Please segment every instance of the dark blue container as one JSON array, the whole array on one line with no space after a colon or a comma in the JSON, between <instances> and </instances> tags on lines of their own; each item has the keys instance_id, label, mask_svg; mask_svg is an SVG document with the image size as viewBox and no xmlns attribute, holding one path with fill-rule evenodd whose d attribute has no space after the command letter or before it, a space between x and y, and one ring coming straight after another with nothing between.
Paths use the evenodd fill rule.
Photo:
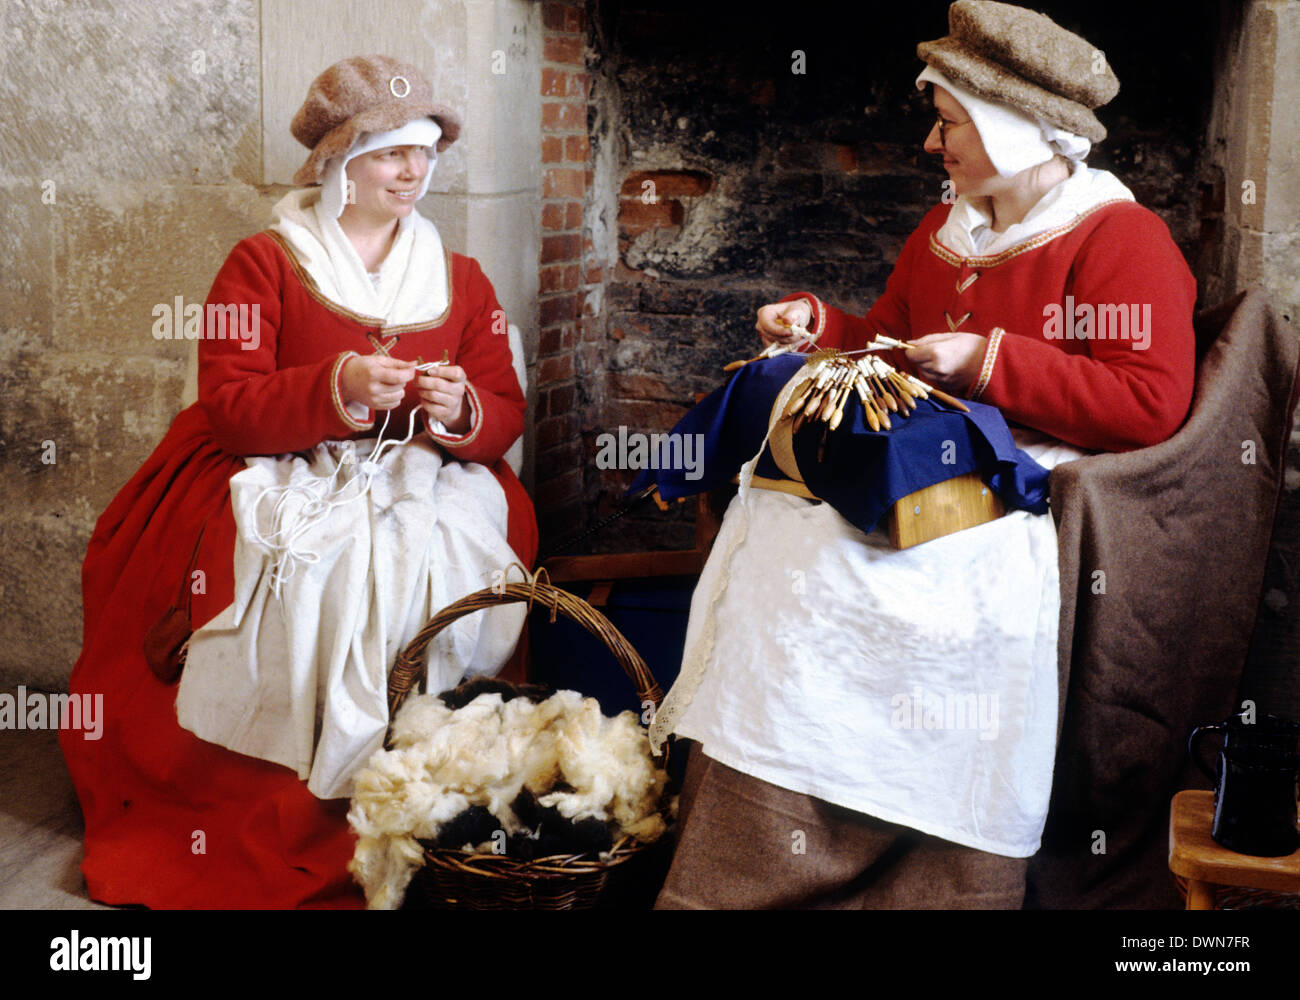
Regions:
<instances>
[{"instance_id":1,"label":"dark blue container","mask_svg":"<svg viewBox=\"0 0 1300 1000\"><path fill-rule=\"evenodd\" d=\"M560 615L551 624L549 609L536 603L530 619L530 679L597 698L605 714L612 716L629 709L641 715L643 710L633 686L610 649L580 625ZM670 689L680 670L691 598L697 580L696 576L651 578L615 581L604 605L597 608L628 640L645 661L665 694ZM562 588L586 600L595 586L588 582L562 584Z\"/></svg>"}]
</instances>

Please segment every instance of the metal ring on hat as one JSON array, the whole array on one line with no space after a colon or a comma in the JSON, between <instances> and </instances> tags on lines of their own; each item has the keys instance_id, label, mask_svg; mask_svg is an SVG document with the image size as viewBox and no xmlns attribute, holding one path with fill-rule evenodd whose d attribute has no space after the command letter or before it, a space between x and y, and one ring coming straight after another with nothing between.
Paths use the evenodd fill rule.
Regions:
<instances>
[{"instance_id":1,"label":"metal ring on hat","mask_svg":"<svg viewBox=\"0 0 1300 1000\"><path fill-rule=\"evenodd\" d=\"M408 80L404 76L397 75L390 79L389 84L390 92L399 99L404 98L409 94L411 88ZM397 87L399 81L404 89L399 93Z\"/></svg>"}]
</instances>

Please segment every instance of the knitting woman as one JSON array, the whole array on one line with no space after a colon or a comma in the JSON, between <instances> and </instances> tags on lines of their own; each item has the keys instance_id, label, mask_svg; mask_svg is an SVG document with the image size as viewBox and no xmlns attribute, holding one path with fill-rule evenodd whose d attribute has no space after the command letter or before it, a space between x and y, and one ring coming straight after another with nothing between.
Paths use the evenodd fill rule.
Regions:
<instances>
[{"instance_id":1,"label":"knitting woman","mask_svg":"<svg viewBox=\"0 0 1300 1000\"><path fill-rule=\"evenodd\" d=\"M525 402L511 361L504 312L476 261L445 249L436 228L414 206L427 190L438 155L457 139L460 124L417 68L382 55L337 62L314 81L291 131L311 152L265 230L238 243L215 278L207 305L247 307L260 325L255 338L225 339L208 329L199 344L199 401L178 415L162 442L99 519L83 567L85 645L71 677L71 691L103 693L106 720L101 741L64 738L61 744L86 818L84 874L94 900L166 907L361 906L364 900L345 869L356 844L345 819L352 775L379 745L386 725L385 678L394 656L434 611L493 580L514 559L530 565L537 549L533 506L503 455L523 430ZM464 673L493 673L511 656L521 616L462 631L430 655L431 685L452 686ZM157 655L179 619L190 642L178 683L175 658Z\"/></svg>"},{"instance_id":2,"label":"knitting woman","mask_svg":"<svg viewBox=\"0 0 1300 1000\"><path fill-rule=\"evenodd\" d=\"M906 549L894 551L880 531L864 535L830 508L784 492L744 488L730 506L693 600L682 673L655 720L652 739L674 732L695 741L683 791L679 846L660 907L1020 908L1025 895L1027 860L1039 848L1048 806L1058 723L1058 547L1051 517L1022 511ZM864 317L851 316L805 291L759 309L757 326L764 342L789 341L792 326L805 326L821 348L858 349L881 333L916 346L891 352L890 362L950 392L999 407L1022 447L1047 468L1092 451L1122 451L1158 444L1179 429L1192 393L1194 280L1163 222L1111 174L1085 166L1090 145L1106 136L1092 110L1114 97L1119 85L1099 50L1041 15L1007 4L961 0L949 9L949 36L918 46L936 117L923 148L941 159L956 196L933 207L906 243L882 295Z\"/></svg>"}]
</instances>

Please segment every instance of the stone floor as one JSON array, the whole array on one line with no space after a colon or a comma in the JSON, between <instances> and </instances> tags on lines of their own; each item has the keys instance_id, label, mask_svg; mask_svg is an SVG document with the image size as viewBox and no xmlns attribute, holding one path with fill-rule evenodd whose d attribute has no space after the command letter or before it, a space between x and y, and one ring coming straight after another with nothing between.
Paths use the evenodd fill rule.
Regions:
<instances>
[{"instance_id":1,"label":"stone floor","mask_svg":"<svg viewBox=\"0 0 1300 1000\"><path fill-rule=\"evenodd\" d=\"M79 806L58 744L56 731L0 729L0 909L106 909L89 899L80 870L83 824Z\"/></svg>"}]
</instances>

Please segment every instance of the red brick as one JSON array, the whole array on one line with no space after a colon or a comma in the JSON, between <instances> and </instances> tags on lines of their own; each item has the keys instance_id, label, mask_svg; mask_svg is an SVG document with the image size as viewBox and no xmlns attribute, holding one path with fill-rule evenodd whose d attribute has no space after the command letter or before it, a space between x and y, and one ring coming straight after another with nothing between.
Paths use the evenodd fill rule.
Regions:
<instances>
[{"instance_id":1,"label":"red brick","mask_svg":"<svg viewBox=\"0 0 1300 1000\"><path fill-rule=\"evenodd\" d=\"M542 236L540 260L544 264L577 260L582 254L582 237L576 233L568 235Z\"/></svg>"},{"instance_id":2,"label":"red brick","mask_svg":"<svg viewBox=\"0 0 1300 1000\"><path fill-rule=\"evenodd\" d=\"M583 469L576 468L558 477L537 483L534 493L538 505L544 508L550 508L567 501L581 498Z\"/></svg>"},{"instance_id":3,"label":"red brick","mask_svg":"<svg viewBox=\"0 0 1300 1000\"><path fill-rule=\"evenodd\" d=\"M577 438L578 430L578 415L572 412L538 421L535 426L534 443L536 450L540 452Z\"/></svg>"},{"instance_id":4,"label":"red brick","mask_svg":"<svg viewBox=\"0 0 1300 1000\"><path fill-rule=\"evenodd\" d=\"M572 349L575 339L575 333L572 327L564 327L561 332L560 345L561 349Z\"/></svg>"},{"instance_id":5,"label":"red brick","mask_svg":"<svg viewBox=\"0 0 1300 1000\"><path fill-rule=\"evenodd\" d=\"M539 448L535 468L535 479L544 480L559 478L576 469L581 469L583 465L582 442L578 438L563 441L545 450Z\"/></svg>"},{"instance_id":6,"label":"red brick","mask_svg":"<svg viewBox=\"0 0 1300 1000\"><path fill-rule=\"evenodd\" d=\"M568 203L566 208L565 229L577 229L581 227L583 220L583 208L582 203L577 201Z\"/></svg>"},{"instance_id":7,"label":"red brick","mask_svg":"<svg viewBox=\"0 0 1300 1000\"><path fill-rule=\"evenodd\" d=\"M623 400L607 404L607 413L612 426L625 425L632 431L651 433L669 431L689 410L685 406L659 401Z\"/></svg>"},{"instance_id":8,"label":"red brick","mask_svg":"<svg viewBox=\"0 0 1300 1000\"><path fill-rule=\"evenodd\" d=\"M681 202L663 199L653 204L646 204L635 198L625 198L620 200L619 206L618 225L620 230L632 236L651 228L662 228L680 225L684 218L684 210Z\"/></svg>"},{"instance_id":9,"label":"red brick","mask_svg":"<svg viewBox=\"0 0 1300 1000\"><path fill-rule=\"evenodd\" d=\"M589 138L585 135L567 137L565 141L565 161L571 163L580 163L585 164L589 158L590 150Z\"/></svg>"},{"instance_id":10,"label":"red brick","mask_svg":"<svg viewBox=\"0 0 1300 1000\"><path fill-rule=\"evenodd\" d=\"M581 101L561 101L549 100L542 103L542 127L544 131L586 132L587 104Z\"/></svg>"},{"instance_id":11,"label":"red brick","mask_svg":"<svg viewBox=\"0 0 1300 1000\"><path fill-rule=\"evenodd\" d=\"M585 282L589 284L601 284L604 280L604 271L603 267L597 265L588 268L585 277Z\"/></svg>"},{"instance_id":12,"label":"red brick","mask_svg":"<svg viewBox=\"0 0 1300 1000\"><path fill-rule=\"evenodd\" d=\"M542 163L557 163L562 161L564 156L564 139L558 136L547 136L542 139L541 147Z\"/></svg>"},{"instance_id":13,"label":"red brick","mask_svg":"<svg viewBox=\"0 0 1300 1000\"><path fill-rule=\"evenodd\" d=\"M551 36L544 39L543 60L560 63L582 64L584 46L581 38Z\"/></svg>"},{"instance_id":14,"label":"red brick","mask_svg":"<svg viewBox=\"0 0 1300 1000\"><path fill-rule=\"evenodd\" d=\"M582 8L577 6L572 6L565 9L565 26L564 30L570 32L582 32L585 28L585 14Z\"/></svg>"},{"instance_id":15,"label":"red brick","mask_svg":"<svg viewBox=\"0 0 1300 1000\"><path fill-rule=\"evenodd\" d=\"M573 359L571 354L563 354L558 356L544 359L539 362L537 372L538 385L562 381L573 378Z\"/></svg>"},{"instance_id":16,"label":"red brick","mask_svg":"<svg viewBox=\"0 0 1300 1000\"><path fill-rule=\"evenodd\" d=\"M541 73L541 95L545 97L565 97L578 95L578 88L575 82L571 80L570 74L565 71L543 66ZM573 91L569 90L572 83Z\"/></svg>"},{"instance_id":17,"label":"red brick","mask_svg":"<svg viewBox=\"0 0 1300 1000\"><path fill-rule=\"evenodd\" d=\"M540 268L539 273L539 294L546 294L564 290L562 286L562 281L565 265L553 265Z\"/></svg>"},{"instance_id":18,"label":"red brick","mask_svg":"<svg viewBox=\"0 0 1300 1000\"><path fill-rule=\"evenodd\" d=\"M641 271L628 267L621 258L615 261L614 268L614 274L610 279L621 284L628 285L645 284L645 276Z\"/></svg>"},{"instance_id":19,"label":"red brick","mask_svg":"<svg viewBox=\"0 0 1300 1000\"><path fill-rule=\"evenodd\" d=\"M555 31L565 31L565 26L567 5L556 0L545 0L542 6L543 28Z\"/></svg>"},{"instance_id":20,"label":"red brick","mask_svg":"<svg viewBox=\"0 0 1300 1000\"><path fill-rule=\"evenodd\" d=\"M562 348L562 329L553 327L544 330L539 334L538 353L539 358L553 355Z\"/></svg>"},{"instance_id":21,"label":"red brick","mask_svg":"<svg viewBox=\"0 0 1300 1000\"><path fill-rule=\"evenodd\" d=\"M575 264L565 265L561 264L544 267L539 270L540 278L539 293L544 294L562 291L573 291L578 288L579 265Z\"/></svg>"},{"instance_id":22,"label":"red brick","mask_svg":"<svg viewBox=\"0 0 1300 1000\"><path fill-rule=\"evenodd\" d=\"M542 229L559 230L565 229L565 209L563 205L551 203L543 206L542 215Z\"/></svg>"},{"instance_id":23,"label":"red brick","mask_svg":"<svg viewBox=\"0 0 1300 1000\"><path fill-rule=\"evenodd\" d=\"M682 394L679 389L671 387L661 379L650 376L621 372L612 372L607 377L607 390L611 397L622 399L663 401L671 402L680 400Z\"/></svg>"},{"instance_id":24,"label":"red brick","mask_svg":"<svg viewBox=\"0 0 1300 1000\"><path fill-rule=\"evenodd\" d=\"M621 188L621 195L640 197L649 190L643 184L648 180L654 183L653 193L661 200L668 198L687 196L699 196L707 193L713 187L713 178L708 174L701 171L635 171L628 174Z\"/></svg>"},{"instance_id":25,"label":"red brick","mask_svg":"<svg viewBox=\"0 0 1300 1000\"><path fill-rule=\"evenodd\" d=\"M579 305L575 295L563 294L542 299L539 308L539 325L543 326L575 320L578 314Z\"/></svg>"},{"instance_id":26,"label":"red brick","mask_svg":"<svg viewBox=\"0 0 1300 1000\"><path fill-rule=\"evenodd\" d=\"M557 386L544 391L548 401L548 413L553 416L562 416L572 411L576 397L576 386L571 384ZM539 392L539 397L544 393Z\"/></svg>"},{"instance_id":27,"label":"red brick","mask_svg":"<svg viewBox=\"0 0 1300 1000\"><path fill-rule=\"evenodd\" d=\"M582 171L553 168L547 168L544 172L542 194L543 198L581 198L585 190L584 176Z\"/></svg>"}]
</instances>

